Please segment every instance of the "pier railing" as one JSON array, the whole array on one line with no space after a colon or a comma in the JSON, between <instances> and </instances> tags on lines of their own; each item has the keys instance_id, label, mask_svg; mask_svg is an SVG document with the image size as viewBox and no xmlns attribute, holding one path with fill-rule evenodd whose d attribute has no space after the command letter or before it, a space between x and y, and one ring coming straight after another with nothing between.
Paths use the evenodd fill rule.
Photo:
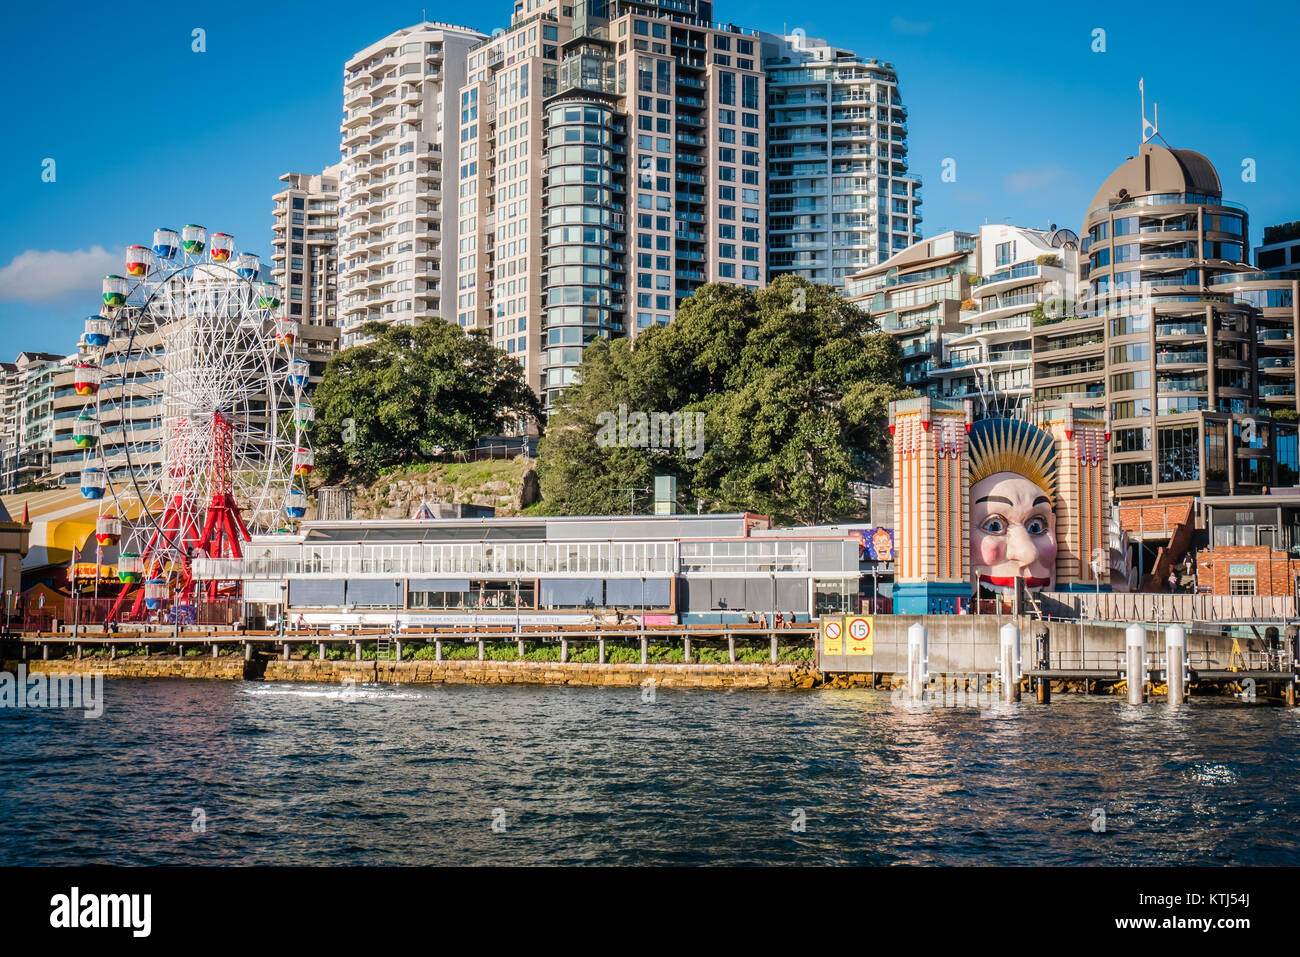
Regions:
<instances>
[{"instance_id":1,"label":"pier railing","mask_svg":"<svg viewBox=\"0 0 1300 957\"><path fill-rule=\"evenodd\" d=\"M1152 623L1157 622L1191 623L1196 622L1286 622L1298 617L1294 596L1237 596L1173 593L1042 592L1037 596L1046 613L1053 617L1082 618L1087 621Z\"/></svg>"}]
</instances>

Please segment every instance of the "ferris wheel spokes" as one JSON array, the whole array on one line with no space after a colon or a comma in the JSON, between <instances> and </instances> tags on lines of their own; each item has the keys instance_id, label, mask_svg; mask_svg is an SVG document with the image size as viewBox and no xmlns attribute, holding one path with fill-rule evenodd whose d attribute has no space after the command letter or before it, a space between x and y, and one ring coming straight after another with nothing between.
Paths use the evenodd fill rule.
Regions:
<instances>
[{"instance_id":1,"label":"ferris wheel spokes","mask_svg":"<svg viewBox=\"0 0 1300 957\"><path fill-rule=\"evenodd\" d=\"M283 314L278 284L259 279L263 267L255 255L237 252L233 237L191 223L179 232L163 227L154 232L152 248L136 245L125 251L125 275L105 277L100 315L89 317L75 385L88 402L74 427L76 444L84 450L83 496L105 500L97 525L130 549L121 551L118 576L124 587L110 613L116 618L134 589L129 615L159 608L165 600L191 605L198 596L214 602L222 592L219 580L195 581L195 558L240 558L253 531L268 532L305 515L304 485L313 463L307 435L314 423L314 409L301 397L308 378L307 363L294 355L299 323ZM156 408L153 417L138 410Z\"/></svg>"}]
</instances>

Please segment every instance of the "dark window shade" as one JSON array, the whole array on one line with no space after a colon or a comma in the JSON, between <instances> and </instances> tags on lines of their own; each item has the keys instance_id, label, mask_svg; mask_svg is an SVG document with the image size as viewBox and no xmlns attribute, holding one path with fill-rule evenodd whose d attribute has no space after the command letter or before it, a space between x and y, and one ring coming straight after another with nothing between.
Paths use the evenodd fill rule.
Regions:
<instances>
[{"instance_id":1,"label":"dark window shade","mask_svg":"<svg viewBox=\"0 0 1300 957\"><path fill-rule=\"evenodd\" d=\"M348 581L347 586L348 604L352 606L392 606L400 604L402 599L402 589L394 584L394 579L366 580L366 579Z\"/></svg>"},{"instance_id":2,"label":"dark window shade","mask_svg":"<svg viewBox=\"0 0 1300 957\"><path fill-rule=\"evenodd\" d=\"M745 579L712 579L711 584L711 609L741 610L745 608L746 587Z\"/></svg>"},{"instance_id":3,"label":"dark window shade","mask_svg":"<svg viewBox=\"0 0 1300 957\"><path fill-rule=\"evenodd\" d=\"M541 579L540 584L541 593L540 602L541 607L583 607L589 604L596 607L603 607L603 581L599 579Z\"/></svg>"},{"instance_id":4,"label":"dark window shade","mask_svg":"<svg viewBox=\"0 0 1300 957\"><path fill-rule=\"evenodd\" d=\"M668 579L645 579L644 584L644 598L642 590L643 582L639 579L610 579L605 582L606 604L612 607L625 606L630 608L645 607L665 607L669 606L670 586Z\"/></svg>"},{"instance_id":5,"label":"dark window shade","mask_svg":"<svg viewBox=\"0 0 1300 957\"><path fill-rule=\"evenodd\" d=\"M345 580L289 580L289 605L295 607L341 607L344 603Z\"/></svg>"},{"instance_id":6,"label":"dark window shade","mask_svg":"<svg viewBox=\"0 0 1300 957\"><path fill-rule=\"evenodd\" d=\"M806 612L808 607L808 585L806 579L778 579L777 586L778 610L788 612L792 610L798 612Z\"/></svg>"}]
</instances>

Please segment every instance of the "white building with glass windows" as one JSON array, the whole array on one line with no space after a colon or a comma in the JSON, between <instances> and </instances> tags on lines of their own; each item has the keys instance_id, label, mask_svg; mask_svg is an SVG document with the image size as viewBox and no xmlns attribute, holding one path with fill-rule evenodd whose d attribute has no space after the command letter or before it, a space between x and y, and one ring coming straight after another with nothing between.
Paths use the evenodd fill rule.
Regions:
<instances>
[{"instance_id":1,"label":"white building with glass windows","mask_svg":"<svg viewBox=\"0 0 1300 957\"><path fill-rule=\"evenodd\" d=\"M362 342L360 327L371 321L412 324L429 316L455 320L455 295L444 294L443 279L454 275L454 253L443 249L444 223L450 244L455 233L460 117L458 91L464 82L467 52L486 35L465 27L427 22L400 30L360 51L347 62L344 75L338 227L338 307L342 348Z\"/></svg>"},{"instance_id":2,"label":"white building with glass windows","mask_svg":"<svg viewBox=\"0 0 1300 957\"><path fill-rule=\"evenodd\" d=\"M969 279L970 293L959 312L959 329L944 336L942 358L932 366L931 375L940 384L939 395L972 398L978 415L1023 415L1033 394L1033 368L1032 345L1034 327L1056 311L1064 312L1073 298L1078 279L1078 236L1070 229L1036 229L998 224L981 226L976 251L980 272Z\"/></svg>"},{"instance_id":3,"label":"white building with glass windows","mask_svg":"<svg viewBox=\"0 0 1300 957\"><path fill-rule=\"evenodd\" d=\"M817 38L762 34L762 49L767 91L768 274L794 273L809 279L842 287L849 276L882 262L920 240L920 180L908 175L906 110L899 94L897 75L891 63L864 58Z\"/></svg>"},{"instance_id":4,"label":"white building with glass windows","mask_svg":"<svg viewBox=\"0 0 1300 957\"><path fill-rule=\"evenodd\" d=\"M824 613L845 613L859 610L859 537L834 528L773 529L765 517L744 514L700 515L461 519L414 521L306 522L298 535L256 536L241 559L196 559L196 577L242 581L248 622L302 616L310 624L451 625L582 623L617 611L652 624L741 622L753 613L794 615L802 623Z\"/></svg>"}]
</instances>

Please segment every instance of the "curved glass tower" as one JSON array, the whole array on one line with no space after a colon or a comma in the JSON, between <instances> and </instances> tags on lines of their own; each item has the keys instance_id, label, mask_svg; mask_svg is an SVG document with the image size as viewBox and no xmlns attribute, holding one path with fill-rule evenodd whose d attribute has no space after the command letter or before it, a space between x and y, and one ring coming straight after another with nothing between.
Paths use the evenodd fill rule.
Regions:
<instances>
[{"instance_id":1,"label":"curved glass tower","mask_svg":"<svg viewBox=\"0 0 1300 957\"><path fill-rule=\"evenodd\" d=\"M623 334L623 315L624 151L618 131L623 123L615 107L598 96L576 93L571 97L559 99L548 105L545 144L547 150L545 236L543 397L548 407L554 394L574 381L584 346L597 338Z\"/></svg>"}]
</instances>

